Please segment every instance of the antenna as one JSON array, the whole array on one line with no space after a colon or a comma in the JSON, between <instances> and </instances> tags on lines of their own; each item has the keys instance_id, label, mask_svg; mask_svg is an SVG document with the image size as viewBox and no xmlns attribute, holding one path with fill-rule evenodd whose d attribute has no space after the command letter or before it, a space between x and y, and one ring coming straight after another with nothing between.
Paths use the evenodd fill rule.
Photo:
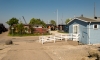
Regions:
<instances>
[{"instance_id":1,"label":"antenna","mask_svg":"<svg viewBox=\"0 0 100 60\"><path fill-rule=\"evenodd\" d=\"M95 1L94 4L94 17L96 17L95 14Z\"/></svg>"},{"instance_id":2,"label":"antenna","mask_svg":"<svg viewBox=\"0 0 100 60\"><path fill-rule=\"evenodd\" d=\"M61 20L63 25L63 12L62 14L62 19Z\"/></svg>"},{"instance_id":3,"label":"antenna","mask_svg":"<svg viewBox=\"0 0 100 60\"><path fill-rule=\"evenodd\" d=\"M27 24L25 19L24 16L22 16L24 20L25 24Z\"/></svg>"},{"instance_id":4,"label":"antenna","mask_svg":"<svg viewBox=\"0 0 100 60\"><path fill-rule=\"evenodd\" d=\"M76 17L74 13L74 19Z\"/></svg>"},{"instance_id":5,"label":"antenna","mask_svg":"<svg viewBox=\"0 0 100 60\"><path fill-rule=\"evenodd\" d=\"M95 7L95 1L94 4L94 19L97 19L96 15L95 17L96 13L95 10L96 12Z\"/></svg>"}]
</instances>

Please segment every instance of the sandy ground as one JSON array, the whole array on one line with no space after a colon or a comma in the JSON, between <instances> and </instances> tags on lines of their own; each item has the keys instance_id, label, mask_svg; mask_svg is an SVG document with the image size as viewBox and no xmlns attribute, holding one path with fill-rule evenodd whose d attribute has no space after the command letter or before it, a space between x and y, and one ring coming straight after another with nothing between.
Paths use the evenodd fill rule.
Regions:
<instances>
[{"instance_id":1,"label":"sandy ground","mask_svg":"<svg viewBox=\"0 0 100 60\"><path fill-rule=\"evenodd\" d=\"M56 41L56 43L50 42L46 42L46 43L42 45L42 44L38 42L38 36L34 36L34 37L32 36L28 37L30 36L26 37L11 37L7 36L7 31L6 33L0 34L0 60L82 60L84 57L85 59L86 60L90 59L86 57L89 56L88 49L91 48L95 48L99 46L100 46L100 45L92 46L94 45L78 45L78 43L74 41L75 42L71 41L65 41L67 42L63 41L59 41L61 40ZM6 45L3 43L7 40L9 40L9 39L13 41L14 44L12 45Z\"/></svg>"}]
</instances>

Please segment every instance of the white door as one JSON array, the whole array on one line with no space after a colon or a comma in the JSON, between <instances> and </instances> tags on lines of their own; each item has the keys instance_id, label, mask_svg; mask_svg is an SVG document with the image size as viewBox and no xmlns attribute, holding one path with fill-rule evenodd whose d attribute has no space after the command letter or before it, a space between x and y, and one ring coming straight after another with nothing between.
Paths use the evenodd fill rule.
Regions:
<instances>
[{"instance_id":1,"label":"white door","mask_svg":"<svg viewBox=\"0 0 100 60\"><path fill-rule=\"evenodd\" d=\"M74 26L73 24L73 41L79 41L79 24L75 24Z\"/></svg>"},{"instance_id":2,"label":"white door","mask_svg":"<svg viewBox=\"0 0 100 60\"><path fill-rule=\"evenodd\" d=\"M78 34L79 32L79 24L75 24L74 26L73 24L73 32L74 34Z\"/></svg>"}]
</instances>

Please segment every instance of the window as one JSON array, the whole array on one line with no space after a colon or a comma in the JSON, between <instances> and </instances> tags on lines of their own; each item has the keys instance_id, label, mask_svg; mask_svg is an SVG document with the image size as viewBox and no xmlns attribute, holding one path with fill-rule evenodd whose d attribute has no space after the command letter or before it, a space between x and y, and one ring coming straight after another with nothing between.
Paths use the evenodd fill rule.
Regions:
<instances>
[{"instance_id":1,"label":"window","mask_svg":"<svg viewBox=\"0 0 100 60\"><path fill-rule=\"evenodd\" d=\"M93 27L94 29L98 29L98 25L96 24L94 24Z\"/></svg>"}]
</instances>

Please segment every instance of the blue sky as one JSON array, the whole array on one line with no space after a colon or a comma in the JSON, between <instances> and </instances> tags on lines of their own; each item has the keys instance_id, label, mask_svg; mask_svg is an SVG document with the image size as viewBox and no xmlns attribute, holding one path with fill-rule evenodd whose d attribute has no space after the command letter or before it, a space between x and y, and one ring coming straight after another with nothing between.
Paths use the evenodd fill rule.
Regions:
<instances>
[{"instance_id":1,"label":"blue sky","mask_svg":"<svg viewBox=\"0 0 100 60\"><path fill-rule=\"evenodd\" d=\"M94 1L96 4L96 16L100 17L100 11L99 13L100 9L100 0L0 0L0 23L4 23L5 25L6 27L7 25L5 22L12 18L13 17L15 17L19 19L24 23L25 23L22 17L23 16L24 16L26 21L27 21L28 24L30 20L30 19L35 18L39 18L46 22L46 23L51 20L52 20L52 19L56 21L57 16L56 11L58 8L58 17L59 23L62 23L61 18L62 20L62 15L63 17L63 23L64 23L66 19L71 18L73 18L75 14L75 16L80 16L82 14L86 17L91 17L95 16L93 14L94 9L93 11L94 7Z\"/></svg>"}]
</instances>

